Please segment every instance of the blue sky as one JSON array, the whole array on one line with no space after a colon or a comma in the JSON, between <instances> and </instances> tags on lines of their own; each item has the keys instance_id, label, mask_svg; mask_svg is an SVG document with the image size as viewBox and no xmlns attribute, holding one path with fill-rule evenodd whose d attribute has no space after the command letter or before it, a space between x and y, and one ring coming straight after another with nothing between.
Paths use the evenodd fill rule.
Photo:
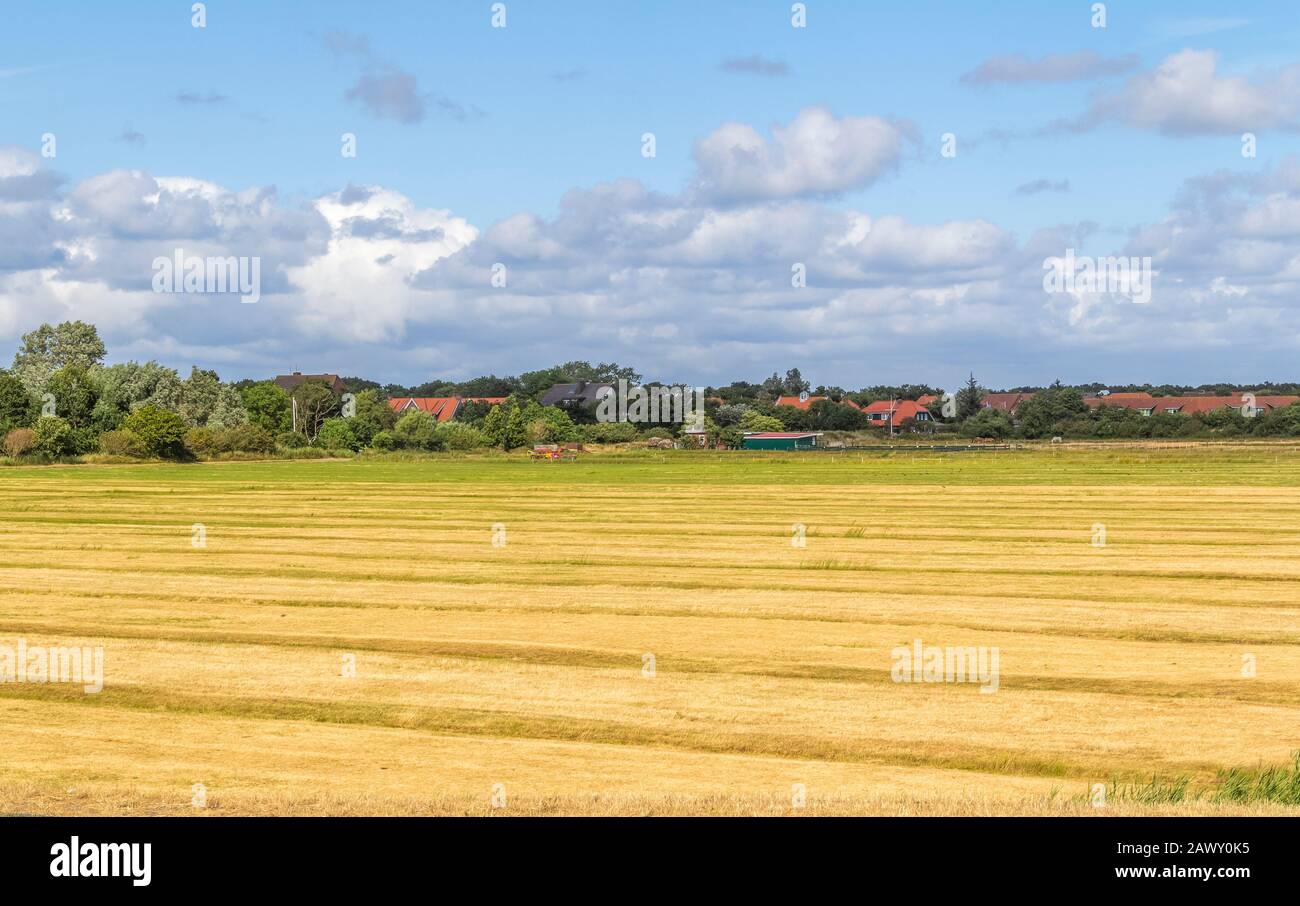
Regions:
<instances>
[{"instance_id":1,"label":"blue sky","mask_svg":"<svg viewBox=\"0 0 1300 906\"><path fill-rule=\"evenodd\" d=\"M1108 2L1105 28L1092 28L1090 2L873 4L809 0L806 28L792 29L787 2L508 2L506 28L491 28L491 3L208 2L206 28L192 28L189 2L44 3L8 0L0 41L1 179L59 180L42 199L26 188L0 210L0 237L24 237L0 271L0 341L9 346L41 320L80 317L102 325L111 355L217 367L224 377L256 376L291 365L405 381L529 370L574 357L629 361L651 375L705 383L799 366L816 381L854 386L903 379L951 384L973 367L996 386L1064 380L1294 380L1297 233L1290 218L1300 90L1300 14L1288 3ZM761 190L696 191L726 165L700 159L699 143L733 123L755 130L787 169L804 167L775 136L810 110L825 111L802 154L839 128L851 148L830 162L857 178L763 181ZM149 299L148 261L185 242L210 254L259 255L272 278L258 307L221 298ZM1045 300L1040 263L1069 246L1091 255L1148 254L1157 261L1154 300L1144 307L1109 299ZM858 160L866 122L897 129L897 145ZM809 292L781 301L789 263L809 257ZM511 286L486 294L474 274L498 260L510 267ZM319 212L350 185L371 194L354 211ZM865 229L885 238L848 262L836 250ZM642 235L648 224L695 224L681 243ZM363 243L381 224L410 256ZM406 271L377 286L370 266L381 257ZM722 217L745 235L701 246ZM597 188L631 180L644 195L601 194ZM205 205L212 222L192 224L187 200ZM356 158L339 155L341 133L357 135ZM1246 129L1258 135L1257 157L1239 153ZM128 212L141 199L152 206L146 228ZM57 136L57 157L39 158L43 134ZM656 157L641 156L642 133L655 133ZM956 135L956 157L939 154L942 134ZM419 247L431 229L459 238ZM280 215L298 224L287 239Z\"/></svg>"}]
</instances>

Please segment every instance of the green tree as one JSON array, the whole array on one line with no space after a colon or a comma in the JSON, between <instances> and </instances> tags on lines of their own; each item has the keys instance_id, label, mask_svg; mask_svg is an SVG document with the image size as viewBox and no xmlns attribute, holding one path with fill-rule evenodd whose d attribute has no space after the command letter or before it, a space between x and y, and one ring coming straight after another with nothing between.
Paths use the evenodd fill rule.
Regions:
<instances>
[{"instance_id":1,"label":"green tree","mask_svg":"<svg viewBox=\"0 0 1300 906\"><path fill-rule=\"evenodd\" d=\"M556 407L542 407L536 404L531 404L526 407L522 416L526 422L528 439L535 443L559 443L576 441L578 435L576 427L568 413Z\"/></svg>"},{"instance_id":2,"label":"green tree","mask_svg":"<svg viewBox=\"0 0 1300 906\"><path fill-rule=\"evenodd\" d=\"M509 415L509 401L506 403L498 404L492 407L490 411L483 420L481 428L492 446L501 446L505 438L506 425Z\"/></svg>"},{"instance_id":3,"label":"green tree","mask_svg":"<svg viewBox=\"0 0 1300 906\"><path fill-rule=\"evenodd\" d=\"M270 380L252 384L241 390L241 399L250 422L273 433L291 430L291 403L289 395Z\"/></svg>"},{"instance_id":4,"label":"green tree","mask_svg":"<svg viewBox=\"0 0 1300 906\"><path fill-rule=\"evenodd\" d=\"M426 412L413 411L407 413L397 420L392 432L397 439L400 446L412 449L432 450L437 448L436 437L437 424L434 418Z\"/></svg>"},{"instance_id":5,"label":"green tree","mask_svg":"<svg viewBox=\"0 0 1300 906\"><path fill-rule=\"evenodd\" d=\"M787 371L783 384L783 390L786 395L797 395L810 390L810 382L802 378L799 368L792 368Z\"/></svg>"},{"instance_id":6,"label":"green tree","mask_svg":"<svg viewBox=\"0 0 1300 906\"><path fill-rule=\"evenodd\" d=\"M207 419L206 426L216 429L227 429L240 427L249 423L248 414L243 404L242 396L234 384L222 383L218 389L214 406ZM257 425L263 431L268 430Z\"/></svg>"},{"instance_id":7,"label":"green tree","mask_svg":"<svg viewBox=\"0 0 1300 906\"><path fill-rule=\"evenodd\" d=\"M123 419L122 428L132 433L137 439L145 455L163 457L178 457L185 452L183 441L189 426L183 418L175 413L153 405L146 405L136 409Z\"/></svg>"},{"instance_id":8,"label":"green tree","mask_svg":"<svg viewBox=\"0 0 1300 906\"><path fill-rule=\"evenodd\" d=\"M47 323L22 336L21 343L13 362L12 371L32 396L39 399L45 391L48 381L57 370L70 366L87 370L101 363L106 353L105 347L94 325L79 321L69 321L52 326Z\"/></svg>"},{"instance_id":9,"label":"green tree","mask_svg":"<svg viewBox=\"0 0 1300 906\"><path fill-rule=\"evenodd\" d=\"M523 446L530 441L529 426L532 420L526 406L515 404L510 407L500 447L506 451ZM539 408L536 403L532 403Z\"/></svg>"},{"instance_id":10,"label":"green tree","mask_svg":"<svg viewBox=\"0 0 1300 906\"><path fill-rule=\"evenodd\" d=\"M77 436L66 420L56 416L42 416L35 421L33 450L36 454L54 457L71 455L77 453Z\"/></svg>"},{"instance_id":11,"label":"green tree","mask_svg":"<svg viewBox=\"0 0 1300 906\"><path fill-rule=\"evenodd\" d=\"M1010 417L1003 411L992 408L981 409L981 410L963 423L961 430L962 435L968 437L1002 439L1010 436L1014 430Z\"/></svg>"},{"instance_id":12,"label":"green tree","mask_svg":"<svg viewBox=\"0 0 1300 906\"><path fill-rule=\"evenodd\" d=\"M442 448L448 450L471 450L488 446L488 439L482 431L471 425L456 421L437 424L436 437Z\"/></svg>"},{"instance_id":13,"label":"green tree","mask_svg":"<svg viewBox=\"0 0 1300 906\"><path fill-rule=\"evenodd\" d=\"M355 433L352 419L344 418L332 418L325 421L317 435L315 445L324 449L335 450L357 450L362 446Z\"/></svg>"},{"instance_id":14,"label":"green tree","mask_svg":"<svg viewBox=\"0 0 1300 906\"><path fill-rule=\"evenodd\" d=\"M863 412L850 406L828 400L819 400L809 407L809 425L803 430L840 431L852 431L866 428L869 424L869 419Z\"/></svg>"},{"instance_id":15,"label":"green tree","mask_svg":"<svg viewBox=\"0 0 1300 906\"><path fill-rule=\"evenodd\" d=\"M1035 438L1049 437L1060 432L1060 425L1070 420L1086 414L1088 410L1078 390L1064 387L1058 380L1049 387L1036 393L1017 408L1016 416L1026 437Z\"/></svg>"},{"instance_id":16,"label":"green tree","mask_svg":"<svg viewBox=\"0 0 1300 906\"><path fill-rule=\"evenodd\" d=\"M317 434L325 421L339 414L340 408L340 399L334 393L329 384L319 380L307 380L298 385L290 395L291 405L296 411L294 418L297 431L304 434L309 442L314 442Z\"/></svg>"},{"instance_id":17,"label":"green tree","mask_svg":"<svg viewBox=\"0 0 1300 906\"><path fill-rule=\"evenodd\" d=\"M550 368L522 374L518 380L517 392L529 398L536 398L556 383L569 383L581 381L615 383L620 380L627 380L630 385L640 383L643 377L631 367L620 366L616 363L600 363L593 365L585 361L572 361ZM472 395L506 395L499 392L491 393L473 393Z\"/></svg>"},{"instance_id":18,"label":"green tree","mask_svg":"<svg viewBox=\"0 0 1300 906\"><path fill-rule=\"evenodd\" d=\"M965 385L956 395L955 399L956 409L956 418L960 421L964 421L978 414L982 409L981 403L986 391L979 385L972 373Z\"/></svg>"},{"instance_id":19,"label":"green tree","mask_svg":"<svg viewBox=\"0 0 1300 906\"><path fill-rule=\"evenodd\" d=\"M355 410L350 419L354 435L361 446L369 446L374 436L380 432L391 430L397 422L397 415L376 390L369 389L356 393L354 400Z\"/></svg>"},{"instance_id":20,"label":"green tree","mask_svg":"<svg viewBox=\"0 0 1300 906\"><path fill-rule=\"evenodd\" d=\"M182 406L184 385L176 371L153 361L142 363L133 361L93 369L91 373L99 388L99 397L92 418L93 427L100 432L115 429L132 409L148 404L178 412Z\"/></svg>"},{"instance_id":21,"label":"green tree","mask_svg":"<svg viewBox=\"0 0 1300 906\"><path fill-rule=\"evenodd\" d=\"M749 410L742 416L737 426L742 433L751 432L759 432L782 431L785 427L781 420L775 417L764 415L754 410Z\"/></svg>"},{"instance_id":22,"label":"green tree","mask_svg":"<svg viewBox=\"0 0 1300 906\"><path fill-rule=\"evenodd\" d=\"M38 415L39 409L35 401L18 378L7 372L0 371L0 436L13 429L30 427Z\"/></svg>"},{"instance_id":23,"label":"green tree","mask_svg":"<svg viewBox=\"0 0 1300 906\"><path fill-rule=\"evenodd\" d=\"M46 384L46 392L54 396L55 414L67 421L73 429L82 429L91 427L93 414L99 398L99 386L86 369L79 366L65 366L51 375Z\"/></svg>"}]
</instances>

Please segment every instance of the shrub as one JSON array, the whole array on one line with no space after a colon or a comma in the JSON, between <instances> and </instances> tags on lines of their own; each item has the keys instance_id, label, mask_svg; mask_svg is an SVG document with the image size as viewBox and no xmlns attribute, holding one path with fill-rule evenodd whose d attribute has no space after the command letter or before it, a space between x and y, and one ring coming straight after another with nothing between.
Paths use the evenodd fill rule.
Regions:
<instances>
[{"instance_id":1,"label":"shrub","mask_svg":"<svg viewBox=\"0 0 1300 906\"><path fill-rule=\"evenodd\" d=\"M400 418L392 431L398 440L400 447L431 450L440 448L436 438L437 424L432 416L423 412L410 412Z\"/></svg>"},{"instance_id":2,"label":"shrub","mask_svg":"<svg viewBox=\"0 0 1300 906\"><path fill-rule=\"evenodd\" d=\"M1009 417L1005 412L992 408L985 408L969 418L962 425L961 434L966 437L1002 439L1011 435L1013 431L1013 426Z\"/></svg>"},{"instance_id":3,"label":"shrub","mask_svg":"<svg viewBox=\"0 0 1300 906\"><path fill-rule=\"evenodd\" d=\"M33 450L35 442L35 432L29 428L18 428L8 432L4 437L3 446L6 455L15 458L25 455Z\"/></svg>"},{"instance_id":4,"label":"shrub","mask_svg":"<svg viewBox=\"0 0 1300 906\"><path fill-rule=\"evenodd\" d=\"M371 447L376 450L381 451L391 451L397 449L399 445L399 441L397 437L392 431L378 431L371 439Z\"/></svg>"},{"instance_id":5,"label":"shrub","mask_svg":"<svg viewBox=\"0 0 1300 906\"><path fill-rule=\"evenodd\" d=\"M657 427L648 430L642 435L643 439L674 439L674 433L667 428Z\"/></svg>"},{"instance_id":6,"label":"shrub","mask_svg":"<svg viewBox=\"0 0 1300 906\"><path fill-rule=\"evenodd\" d=\"M485 447L489 445L489 441L485 433L473 426L465 423L453 421L439 424L436 430L436 438L440 443L442 447L448 450L471 450Z\"/></svg>"},{"instance_id":7,"label":"shrub","mask_svg":"<svg viewBox=\"0 0 1300 906\"><path fill-rule=\"evenodd\" d=\"M317 435L314 445L321 448L333 450L358 450L361 446L350 419L344 418L332 418L325 421Z\"/></svg>"},{"instance_id":8,"label":"shrub","mask_svg":"<svg viewBox=\"0 0 1300 906\"><path fill-rule=\"evenodd\" d=\"M771 416L763 415L753 409L745 413L739 421L738 426L742 432L756 432L783 431L788 426L781 419ZM794 413L803 414L793 407L789 407ZM795 416L788 416L793 420Z\"/></svg>"},{"instance_id":9,"label":"shrub","mask_svg":"<svg viewBox=\"0 0 1300 906\"><path fill-rule=\"evenodd\" d=\"M99 448L102 453L117 456L142 456L142 448L140 442L130 431L119 429L106 432L99 436Z\"/></svg>"},{"instance_id":10,"label":"shrub","mask_svg":"<svg viewBox=\"0 0 1300 906\"><path fill-rule=\"evenodd\" d=\"M122 428L131 432L136 436L145 455L164 457L177 457L185 452L183 442L188 426L180 416L167 410L151 405L147 405L136 409L123 419Z\"/></svg>"},{"instance_id":11,"label":"shrub","mask_svg":"<svg viewBox=\"0 0 1300 906\"><path fill-rule=\"evenodd\" d=\"M214 455L221 452L216 432L205 427L198 427L188 430L183 441L185 446L193 455L205 457Z\"/></svg>"},{"instance_id":12,"label":"shrub","mask_svg":"<svg viewBox=\"0 0 1300 906\"><path fill-rule=\"evenodd\" d=\"M264 427L250 423L226 428L217 434L217 443L220 449L225 452L272 453L276 450L276 439Z\"/></svg>"},{"instance_id":13,"label":"shrub","mask_svg":"<svg viewBox=\"0 0 1300 906\"><path fill-rule=\"evenodd\" d=\"M274 441L277 447L285 449L300 449L306 447L308 443L304 435L300 433L291 431L283 431L275 435Z\"/></svg>"},{"instance_id":14,"label":"shrub","mask_svg":"<svg viewBox=\"0 0 1300 906\"><path fill-rule=\"evenodd\" d=\"M57 457L71 455L76 452L77 439L68 423L64 419L52 416L42 416L35 422L33 452L50 457Z\"/></svg>"},{"instance_id":15,"label":"shrub","mask_svg":"<svg viewBox=\"0 0 1300 906\"><path fill-rule=\"evenodd\" d=\"M578 439L577 429L568 413L556 407L530 407L520 416L527 421L527 436L534 443L560 443L573 441Z\"/></svg>"},{"instance_id":16,"label":"shrub","mask_svg":"<svg viewBox=\"0 0 1300 906\"><path fill-rule=\"evenodd\" d=\"M635 425L625 422L599 422L592 424L585 424L578 427L581 440L591 443L625 443L635 440L637 432Z\"/></svg>"}]
</instances>

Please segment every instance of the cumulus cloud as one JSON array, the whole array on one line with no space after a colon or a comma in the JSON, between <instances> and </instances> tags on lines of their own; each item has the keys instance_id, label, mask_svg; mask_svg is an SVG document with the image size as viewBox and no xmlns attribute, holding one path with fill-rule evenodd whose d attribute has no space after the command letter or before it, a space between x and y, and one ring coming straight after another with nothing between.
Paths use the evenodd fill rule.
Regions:
<instances>
[{"instance_id":1,"label":"cumulus cloud","mask_svg":"<svg viewBox=\"0 0 1300 906\"><path fill-rule=\"evenodd\" d=\"M803 109L788 126L775 125L769 140L748 124L727 123L696 142L693 153L698 172L698 190L707 197L729 201L829 196L868 186L899 165L905 140L911 136L911 126L875 117L836 117L824 108L816 107Z\"/></svg>"},{"instance_id":2,"label":"cumulus cloud","mask_svg":"<svg viewBox=\"0 0 1300 906\"><path fill-rule=\"evenodd\" d=\"M735 74L758 75L768 77L781 77L789 75L790 71L788 64L783 61L769 59L758 54L745 57L733 57L724 59L721 65L723 71Z\"/></svg>"},{"instance_id":3,"label":"cumulus cloud","mask_svg":"<svg viewBox=\"0 0 1300 906\"><path fill-rule=\"evenodd\" d=\"M1039 59L1032 59L1022 54L1007 54L991 57L972 70L962 75L961 82L973 85L986 85L1004 83L1036 83L1065 82L1096 79L1131 72L1139 65L1136 55L1107 58L1090 49L1070 54L1049 54Z\"/></svg>"},{"instance_id":4,"label":"cumulus cloud","mask_svg":"<svg viewBox=\"0 0 1300 906\"><path fill-rule=\"evenodd\" d=\"M628 360L665 379L703 380L769 373L776 363L816 362L831 380L871 375L942 379L961 367L1050 380L1071 349L1086 349L1089 364L1150 349L1152 335L1161 337L1161 349L1204 350L1231 344L1286 344L1300 277L1300 165L1292 159L1261 173L1211 173L1183 185L1164 219L1135 229L1118 245L1087 223L1034 231L1023 243L1000 225L978 217L918 222L864 205L825 205L826 183L785 172L804 147L784 133L807 130L798 120L761 143L754 162L761 191L719 198L700 190L709 168L674 193L656 192L635 179L619 179L565 192L553 216L523 210L480 229L451 211L419 205L389 186L353 183L315 198L283 198L271 187L228 188L206 180L115 169L64 187L31 151L0 148L0 338L10 344L41 321L80 317L101 326L115 358L135 355L219 366L224 376L261 376L289 367L356 372L384 380L526 370L560 359ZM1104 297L1050 296L1042 290L1042 262L1067 250L1153 257L1157 274L1152 302L1146 306ZM246 306L229 296L181 296L151 292L152 260L181 249L188 255L262 257L263 301ZM818 128L855 135L852 120L832 120ZM504 266L505 285L492 285L496 266ZM806 274L806 286L793 285L795 268Z\"/></svg>"},{"instance_id":5,"label":"cumulus cloud","mask_svg":"<svg viewBox=\"0 0 1300 906\"><path fill-rule=\"evenodd\" d=\"M1084 122L1090 124L1112 121L1171 134L1225 134L1279 127L1294 127L1300 117L1300 64L1251 76L1222 74L1219 70L1219 54L1212 50L1187 50L1169 56L1153 70L1134 75L1117 91L1096 97Z\"/></svg>"}]
</instances>

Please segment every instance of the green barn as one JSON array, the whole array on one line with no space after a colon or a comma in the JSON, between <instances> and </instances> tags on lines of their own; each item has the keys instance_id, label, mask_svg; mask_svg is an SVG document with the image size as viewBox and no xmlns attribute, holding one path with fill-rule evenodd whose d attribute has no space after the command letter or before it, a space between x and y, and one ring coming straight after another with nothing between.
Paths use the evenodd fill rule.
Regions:
<instances>
[{"instance_id":1,"label":"green barn","mask_svg":"<svg viewBox=\"0 0 1300 906\"><path fill-rule=\"evenodd\" d=\"M819 444L820 432L756 432L745 434L743 440L743 448L749 450L809 450L817 448Z\"/></svg>"}]
</instances>

